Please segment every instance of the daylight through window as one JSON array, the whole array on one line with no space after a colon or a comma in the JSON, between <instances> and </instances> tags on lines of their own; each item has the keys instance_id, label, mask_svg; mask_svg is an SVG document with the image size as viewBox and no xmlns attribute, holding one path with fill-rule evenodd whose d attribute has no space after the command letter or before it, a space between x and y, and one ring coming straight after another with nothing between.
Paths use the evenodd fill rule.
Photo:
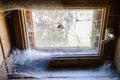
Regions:
<instances>
[{"instance_id":1,"label":"daylight through window","mask_svg":"<svg viewBox=\"0 0 120 80\"><path fill-rule=\"evenodd\" d=\"M52 10L42 9L40 10L26 11L26 13L27 29L29 42L30 47L34 49L35 48L47 48L52 49L50 48L55 48L60 49L58 48L70 49L74 51L74 49L85 53L81 53L81 54L85 54L89 53L87 51L91 52L91 54L97 54L98 52L100 37L101 31L102 17L103 9L60 9Z\"/></svg>"}]
</instances>

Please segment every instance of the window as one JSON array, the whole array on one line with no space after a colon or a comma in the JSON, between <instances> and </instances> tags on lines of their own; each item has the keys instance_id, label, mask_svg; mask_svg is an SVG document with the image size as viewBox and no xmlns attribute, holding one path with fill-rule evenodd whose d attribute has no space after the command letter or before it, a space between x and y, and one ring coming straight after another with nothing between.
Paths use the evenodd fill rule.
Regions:
<instances>
[{"instance_id":1,"label":"window","mask_svg":"<svg viewBox=\"0 0 120 80\"><path fill-rule=\"evenodd\" d=\"M77 9L70 8L66 9L44 9L28 11L25 11L26 16L26 20L28 40L29 46L31 49L35 49L45 51L52 51L52 53L54 53L59 52L56 54L60 54L62 52L65 54L72 54L77 55L75 54L90 55L97 55L99 54L100 44L101 38L103 33L102 32L104 18L104 8L99 8L91 9L93 8L83 9Z\"/></svg>"}]
</instances>

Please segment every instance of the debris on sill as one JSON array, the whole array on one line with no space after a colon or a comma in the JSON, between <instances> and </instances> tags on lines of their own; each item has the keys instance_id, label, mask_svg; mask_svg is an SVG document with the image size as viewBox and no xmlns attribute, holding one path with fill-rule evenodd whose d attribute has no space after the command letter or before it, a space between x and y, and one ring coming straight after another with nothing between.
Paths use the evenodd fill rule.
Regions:
<instances>
[{"instance_id":1,"label":"debris on sill","mask_svg":"<svg viewBox=\"0 0 120 80\"><path fill-rule=\"evenodd\" d=\"M117 78L115 77L119 78L119 76L116 72L113 66L112 61L106 61L102 66L90 69L82 70L84 69L77 69L73 70L75 69L61 70L47 70L48 64L51 59L52 59L52 55L50 54L41 53L37 51L33 50L21 50L15 49L17 50L13 50L9 58L5 61L8 64L6 65L8 69L8 75L13 76L18 76L16 75L21 76L19 75L24 76L26 76L36 78L49 78L47 77L56 78L60 77L63 78L61 77L67 78L71 77L73 78L80 77L78 78L83 77L94 77L92 76L99 77L108 77ZM1 68L2 69L3 65Z\"/></svg>"}]
</instances>

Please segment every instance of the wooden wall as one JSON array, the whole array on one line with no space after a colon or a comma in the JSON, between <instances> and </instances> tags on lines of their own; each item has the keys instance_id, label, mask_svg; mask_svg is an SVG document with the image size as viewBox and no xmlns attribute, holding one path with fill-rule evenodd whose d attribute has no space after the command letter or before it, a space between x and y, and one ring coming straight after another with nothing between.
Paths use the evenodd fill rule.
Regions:
<instances>
[{"instance_id":1,"label":"wooden wall","mask_svg":"<svg viewBox=\"0 0 120 80\"><path fill-rule=\"evenodd\" d=\"M3 49L3 53L2 51L4 57L7 58L9 54L11 47L10 40L10 36L7 25L5 21L5 18L3 14L1 12L0 14L0 35L1 41L1 45Z\"/></svg>"},{"instance_id":2,"label":"wooden wall","mask_svg":"<svg viewBox=\"0 0 120 80\"><path fill-rule=\"evenodd\" d=\"M2 66L4 65L6 64L3 64L3 62L9 55L11 48L10 38L8 29L5 21L5 17L4 17L3 13L0 13L0 80L6 79L4 80L6 80L7 76L7 71L6 66Z\"/></svg>"},{"instance_id":3,"label":"wooden wall","mask_svg":"<svg viewBox=\"0 0 120 80\"><path fill-rule=\"evenodd\" d=\"M3 56L2 51L2 47L0 42L0 65L1 65L4 59Z\"/></svg>"},{"instance_id":4,"label":"wooden wall","mask_svg":"<svg viewBox=\"0 0 120 80\"><path fill-rule=\"evenodd\" d=\"M109 27L113 29L113 34L114 34L116 38L115 39L111 41L106 44L105 43L104 52L104 58L106 59L110 59L111 60L112 59L113 60L115 55L115 51L116 47L115 48L116 44L116 41L119 34L118 30L119 22L119 9L120 1L114 0L107 0L109 5L110 5L109 15L108 20L107 26L109 29Z\"/></svg>"},{"instance_id":5,"label":"wooden wall","mask_svg":"<svg viewBox=\"0 0 120 80\"><path fill-rule=\"evenodd\" d=\"M118 6L117 5L118 9L119 10L113 10L115 11L119 11L117 13L119 14L115 16L115 14L113 18L114 22L115 23L111 23L114 24L116 26L115 24L118 23L119 26L116 28L117 33L116 36L116 40L115 51L114 55L115 55L114 59L115 61L115 65L118 73L120 74L120 7ZM116 2L118 3L119 6L120 4L120 2ZM112 21L111 20L111 22L112 22Z\"/></svg>"},{"instance_id":6,"label":"wooden wall","mask_svg":"<svg viewBox=\"0 0 120 80\"><path fill-rule=\"evenodd\" d=\"M115 65L118 73L120 74L120 35L117 37L116 48L115 61ZM120 19L119 21L119 30L118 28L120 34Z\"/></svg>"}]
</instances>

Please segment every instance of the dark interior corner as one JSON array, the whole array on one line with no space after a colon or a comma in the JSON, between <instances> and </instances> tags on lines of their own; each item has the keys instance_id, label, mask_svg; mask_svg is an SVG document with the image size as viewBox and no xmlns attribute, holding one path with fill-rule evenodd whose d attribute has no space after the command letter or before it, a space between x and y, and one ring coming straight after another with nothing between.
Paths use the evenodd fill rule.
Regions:
<instances>
[{"instance_id":1,"label":"dark interior corner","mask_svg":"<svg viewBox=\"0 0 120 80\"><path fill-rule=\"evenodd\" d=\"M120 80L120 9L119 4L120 6L120 1L116 0L25 0L0 0L0 80L58 80L67 80L65 79L74 80ZM70 33L68 32L72 32L72 38Z\"/></svg>"}]
</instances>

